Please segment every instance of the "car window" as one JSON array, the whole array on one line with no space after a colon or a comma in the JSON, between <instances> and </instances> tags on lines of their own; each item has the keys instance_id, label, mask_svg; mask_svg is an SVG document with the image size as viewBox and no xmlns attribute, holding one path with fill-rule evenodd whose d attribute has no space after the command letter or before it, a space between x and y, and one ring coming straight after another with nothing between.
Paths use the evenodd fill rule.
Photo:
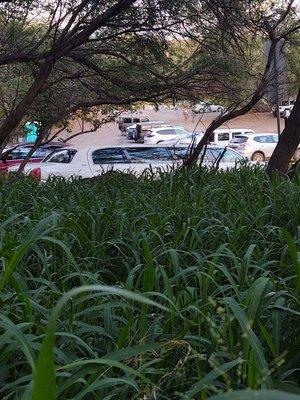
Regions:
<instances>
[{"instance_id":1,"label":"car window","mask_svg":"<svg viewBox=\"0 0 300 400\"><path fill-rule=\"evenodd\" d=\"M143 118L142 117L141 122L148 122L151 120L148 118Z\"/></svg>"},{"instance_id":2,"label":"car window","mask_svg":"<svg viewBox=\"0 0 300 400\"><path fill-rule=\"evenodd\" d=\"M243 160L244 159L243 156L227 148L221 160L223 161L230 162L235 162L239 160Z\"/></svg>"},{"instance_id":3,"label":"car window","mask_svg":"<svg viewBox=\"0 0 300 400\"><path fill-rule=\"evenodd\" d=\"M272 137L269 135L263 135L255 137L254 136L254 140L257 142L262 143L273 143Z\"/></svg>"},{"instance_id":4,"label":"car window","mask_svg":"<svg viewBox=\"0 0 300 400\"><path fill-rule=\"evenodd\" d=\"M125 124L129 123L132 123L132 118L123 118L123 123L127 123Z\"/></svg>"},{"instance_id":5,"label":"car window","mask_svg":"<svg viewBox=\"0 0 300 400\"><path fill-rule=\"evenodd\" d=\"M231 141L231 143L235 143L237 144L242 143L246 143L248 141L248 137L246 136L235 136Z\"/></svg>"},{"instance_id":6,"label":"car window","mask_svg":"<svg viewBox=\"0 0 300 400\"><path fill-rule=\"evenodd\" d=\"M11 160L24 159L27 155L31 149L31 147L18 147L9 153L8 158L9 159Z\"/></svg>"},{"instance_id":7,"label":"car window","mask_svg":"<svg viewBox=\"0 0 300 400\"><path fill-rule=\"evenodd\" d=\"M218 141L228 141L229 139L229 132L225 132L221 133L218 133Z\"/></svg>"},{"instance_id":8,"label":"car window","mask_svg":"<svg viewBox=\"0 0 300 400\"><path fill-rule=\"evenodd\" d=\"M130 157L131 161L136 162L136 161L149 160L172 160L173 158L171 152L166 148L161 147L157 147L155 148L126 148L125 152L126 151Z\"/></svg>"},{"instance_id":9,"label":"car window","mask_svg":"<svg viewBox=\"0 0 300 400\"><path fill-rule=\"evenodd\" d=\"M272 143L278 143L278 135L272 135L271 137Z\"/></svg>"},{"instance_id":10,"label":"car window","mask_svg":"<svg viewBox=\"0 0 300 400\"><path fill-rule=\"evenodd\" d=\"M43 162L64 163L70 163L73 159L77 151L72 149L68 149L64 150L59 150L52 153L43 160Z\"/></svg>"},{"instance_id":11,"label":"car window","mask_svg":"<svg viewBox=\"0 0 300 400\"><path fill-rule=\"evenodd\" d=\"M238 135L242 134L242 132L232 132L232 136L233 138ZM249 133L249 132L245 132L248 133ZM250 133L251 133L252 132L250 132Z\"/></svg>"},{"instance_id":12,"label":"car window","mask_svg":"<svg viewBox=\"0 0 300 400\"><path fill-rule=\"evenodd\" d=\"M133 123L139 123L140 122L140 118L133 118Z\"/></svg>"},{"instance_id":13,"label":"car window","mask_svg":"<svg viewBox=\"0 0 300 400\"><path fill-rule=\"evenodd\" d=\"M245 134L253 134L253 131L246 131Z\"/></svg>"},{"instance_id":14,"label":"car window","mask_svg":"<svg viewBox=\"0 0 300 400\"><path fill-rule=\"evenodd\" d=\"M112 149L102 149L96 150L92 153L92 157L93 163L97 165L99 164L103 164L122 163L127 162L126 156L125 155L122 149L114 148L110 148Z\"/></svg>"},{"instance_id":15,"label":"car window","mask_svg":"<svg viewBox=\"0 0 300 400\"><path fill-rule=\"evenodd\" d=\"M157 131L158 134L165 135L171 135L176 134L176 130L174 128L172 129L164 129Z\"/></svg>"}]
</instances>

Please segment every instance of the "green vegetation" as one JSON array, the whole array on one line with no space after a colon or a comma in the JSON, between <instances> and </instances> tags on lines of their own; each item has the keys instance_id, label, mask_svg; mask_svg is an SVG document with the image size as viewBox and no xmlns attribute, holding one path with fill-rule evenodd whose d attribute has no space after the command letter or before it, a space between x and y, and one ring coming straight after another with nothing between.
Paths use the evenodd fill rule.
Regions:
<instances>
[{"instance_id":1,"label":"green vegetation","mask_svg":"<svg viewBox=\"0 0 300 400\"><path fill-rule=\"evenodd\" d=\"M129 175L107 174L94 181L69 181L57 180L38 186L32 180L2 181L0 185L1 207L0 254L4 271L1 275L0 352L1 398L8 399L110 399L182 399L234 399L297 400L297 376L299 364L299 307L300 272L299 257L300 185L299 176L292 181L275 178L270 184L266 183L263 170L246 168L231 172L188 170L153 179L150 173L139 180Z\"/></svg>"}]
</instances>

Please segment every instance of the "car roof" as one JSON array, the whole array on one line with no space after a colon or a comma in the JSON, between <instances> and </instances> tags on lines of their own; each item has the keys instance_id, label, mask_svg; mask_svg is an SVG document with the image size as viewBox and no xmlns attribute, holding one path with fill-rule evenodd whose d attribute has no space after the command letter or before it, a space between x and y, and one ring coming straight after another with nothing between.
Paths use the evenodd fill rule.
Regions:
<instances>
[{"instance_id":1,"label":"car roof","mask_svg":"<svg viewBox=\"0 0 300 400\"><path fill-rule=\"evenodd\" d=\"M168 144L136 144L126 144L122 145L103 145L95 146L95 145L88 147L83 147L78 149L72 148L73 149L68 148L63 149L65 150L66 150L87 151L85 150L93 151L103 149L111 149L118 148L122 149L139 148L161 148L163 147L173 149L174 147L177 148L189 148L189 145L181 144L174 145ZM212 149L223 149L226 147L224 146L208 145L207 148Z\"/></svg>"},{"instance_id":2,"label":"car roof","mask_svg":"<svg viewBox=\"0 0 300 400\"><path fill-rule=\"evenodd\" d=\"M277 134L275 133L260 133L250 134L246 133L242 133L237 136L236 137L244 136L249 137L255 137L268 135L277 136Z\"/></svg>"},{"instance_id":3,"label":"car roof","mask_svg":"<svg viewBox=\"0 0 300 400\"><path fill-rule=\"evenodd\" d=\"M218 133L227 132L232 132L249 131L254 131L253 129L249 128L217 128L219 129L215 129L214 132Z\"/></svg>"}]
</instances>

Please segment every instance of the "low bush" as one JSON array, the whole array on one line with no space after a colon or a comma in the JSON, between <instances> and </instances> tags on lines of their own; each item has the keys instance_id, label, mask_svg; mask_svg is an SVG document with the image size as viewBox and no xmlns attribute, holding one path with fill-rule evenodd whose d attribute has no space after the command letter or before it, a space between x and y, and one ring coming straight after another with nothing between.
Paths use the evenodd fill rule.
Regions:
<instances>
[{"instance_id":1,"label":"low bush","mask_svg":"<svg viewBox=\"0 0 300 400\"><path fill-rule=\"evenodd\" d=\"M106 399L161 399L207 399L216 395L216 399L296 399L299 368L299 312L300 262L299 258L300 194L299 178L289 181L277 177L267 183L262 169L245 167L227 172L208 170L191 170L174 172L156 179L149 174L134 180L130 175L110 174L88 182L79 180L68 182L57 179L40 186L28 179L0 182L1 219L0 240L1 258L0 293L0 396L4 399ZM221 393L248 390L244 392Z\"/></svg>"}]
</instances>

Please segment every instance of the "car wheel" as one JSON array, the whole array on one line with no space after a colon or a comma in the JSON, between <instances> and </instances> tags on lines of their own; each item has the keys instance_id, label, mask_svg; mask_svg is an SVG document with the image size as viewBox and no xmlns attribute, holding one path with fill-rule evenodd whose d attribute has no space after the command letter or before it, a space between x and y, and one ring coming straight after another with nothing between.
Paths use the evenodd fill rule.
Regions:
<instances>
[{"instance_id":1,"label":"car wheel","mask_svg":"<svg viewBox=\"0 0 300 400\"><path fill-rule=\"evenodd\" d=\"M251 159L252 161L259 162L263 162L265 161L265 157L263 153L259 152L255 152L252 156Z\"/></svg>"},{"instance_id":2,"label":"car wheel","mask_svg":"<svg viewBox=\"0 0 300 400\"><path fill-rule=\"evenodd\" d=\"M295 152L293 157L295 161L296 161L300 160L300 148L298 148Z\"/></svg>"},{"instance_id":3,"label":"car wheel","mask_svg":"<svg viewBox=\"0 0 300 400\"><path fill-rule=\"evenodd\" d=\"M222 107L218 107L217 110L217 112L221 113L223 110L223 108Z\"/></svg>"},{"instance_id":4,"label":"car wheel","mask_svg":"<svg viewBox=\"0 0 300 400\"><path fill-rule=\"evenodd\" d=\"M209 107L211 106L207 107L206 111L209 113L213 112L212 111L211 107Z\"/></svg>"}]
</instances>

